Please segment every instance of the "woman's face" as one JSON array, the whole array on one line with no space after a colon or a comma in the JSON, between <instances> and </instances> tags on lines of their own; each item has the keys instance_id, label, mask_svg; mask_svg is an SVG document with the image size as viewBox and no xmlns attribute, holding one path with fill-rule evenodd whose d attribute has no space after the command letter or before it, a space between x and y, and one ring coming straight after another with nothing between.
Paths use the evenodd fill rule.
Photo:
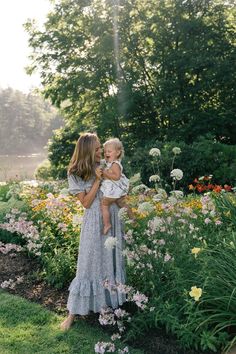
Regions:
<instances>
[{"instance_id":1,"label":"woman's face","mask_svg":"<svg viewBox=\"0 0 236 354\"><path fill-rule=\"evenodd\" d=\"M99 163L101 159L101 151L102 151L100 142L98 139L95 146L95 162Z\"/></svg>"}]
</instances>

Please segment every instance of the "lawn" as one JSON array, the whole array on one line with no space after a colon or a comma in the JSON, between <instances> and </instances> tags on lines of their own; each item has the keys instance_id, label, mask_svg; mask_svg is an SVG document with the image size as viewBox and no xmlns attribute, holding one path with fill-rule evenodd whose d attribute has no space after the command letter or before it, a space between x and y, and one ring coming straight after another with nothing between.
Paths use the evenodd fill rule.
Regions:
<instances>
[{"instance_id":1,"label":"lawn","mask_svg":"<svg viewBox=\"0 0 236 354\"><path fill-rule=\"evenodd\" d=\"M62 317L41 307L40 305L30 302L20 297L8 294L4 291L0 291L0 353L3 354L28 354L76 353L85 354L94 353L94 345L99 341L109 341L109 337L98 327L93 327L82 320L77 322L71 330L67 332L62 332L59 327ZM141 354L143 352L139 350L130 350L131 353Z\"/></svg>"}]
</instances>

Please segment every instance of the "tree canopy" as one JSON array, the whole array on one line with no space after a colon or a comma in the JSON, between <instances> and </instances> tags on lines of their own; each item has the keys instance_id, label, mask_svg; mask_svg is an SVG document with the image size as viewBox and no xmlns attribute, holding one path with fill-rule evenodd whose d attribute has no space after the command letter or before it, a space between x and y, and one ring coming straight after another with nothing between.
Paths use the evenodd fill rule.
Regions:
<instances>
[{"instance_id":1,"label":"tree canopy","mask_svg":"<svg viewBox=\"0 0 236 354\"><path fill-rule=\"evenodd\" d=\"M32 64L28 71L39 70L44 88L44 95L65 112L68 124L75 130L94 129L103 137L114 135L127 140L131 148L154 136L162 140L179 139L191 144L198 136L211 132L214 138L228 144L236 144L235 102L236 102L234 89L235 75L234 11L233 2L217 0L58 0L53 2L55 7L48 16L44 30L40 31L31 20L25 26L29 34L29 42L33 50L31 58Z\"/></svg>"},{"instance_id":2,"label":"tree canopy","mask_svg":"<svg viewBox=\"0 0 236 354\"><path fill-rule=\"evenodd\" d=\"M49 145L49 156L56 176L66 177L66 168L73 150L76 139L82 131L96 131L103 142L107 138L113 136L122 138L129 164L124 161L127 168L133 173L147 167L144 162L150 143L166 147L171 141L186 146L185 162L190 151L195 154L198 147L205 148L210 144L209 155L200 166L188 166L187 180L191 181L196 175L206 173L205 166L209 166L209 173L213 173L211 159L217 165L226 150L225 173L219 171L217 179L229 182L225 175L235 175L235 164L232 152L236 143L236 124L235 113L236 109L235 84L236 67L235 34L235 13L236 9L232 0L53 0L54 6L45 23L44 29L39 30L33 21L29 21L24 25L29 35L29 43L32 49L30 72L37 70L41 76L44 96L61 109L66 121L65 127L55 133ZM218 155L211 156L215 146L220 150Z\"/></svg>"}]
</instances>

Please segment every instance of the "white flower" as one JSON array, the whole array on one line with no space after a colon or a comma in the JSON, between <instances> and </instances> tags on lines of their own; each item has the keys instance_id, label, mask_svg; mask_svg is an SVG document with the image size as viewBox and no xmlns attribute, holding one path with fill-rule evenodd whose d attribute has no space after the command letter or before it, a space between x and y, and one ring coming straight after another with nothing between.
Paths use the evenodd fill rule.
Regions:
<instances>
[{"instance_id":1,"label":"white flower","mask_svg":"<svg viewBox=\"0 0 236 354\"><path fill-rule=\"evenodd\" d=\"M144 203L139 204L138 208L138 212L141 213L149 213L153 211L154 209L153 205L151 203L147 202L142 202Z\"/></svg>"},{"instance_id":2,"label":"white flower","mask_svg":"<svg viewBox=\"0 0 236 354\"><path fill-rule=\"evenodd\" d=\"M128 208L124 207L120 209L118 213L118 215L120 219L120 220L125 221L129 218L128 217L127 209Z\"/></svg>"},{"instance_id":3,"label":"white flower","mask_svg":"<svg viewBox=\"0 0 236 354\"><path fill-rule=\"evenodd\" d=\"M117 339L120 339L121 337L122 336L118 333L115 334L114 334L111 336L111 340L114 341Z\"/></svg>"},{"instance_id":4,"label":"white flower","mask_svg":"<svg viewBox=\"0 0 236 354\"><path fill-rule=\"evenodd\" d=\"M182 170L178 169L175 169L171 171L170 176L175 180L181 180L183 178L183 174Z\"/></svg>"},{"instance_id":5,"label":"white flower","mask_svg":"<svg viewBox=\"0 0 236 354\"><path fill-rule=\"evenodd\" d=\"M157 231L162 225L163 227L163 219L159 217L155 216L157 217L155 217L151 220L149 220L148 225L148 226L151 230L153 232Z\"/></svg>"},{"instance_id":6,"label":"white flower","mask_svg":"<svg viewBox=\"0 0 236 354\"><path fill-rule=\"evenodd\" d=\"M146 185L142 184L138 185L132 188L132 193L136 194L143 193L149 190L149 189Z\"/></svg>"},{"instance_id":7,"label":"white flower","mask_svg":"<svg viewBox=\"0 0 236 354\"><path fill-rule=\"evenodd\" d=\"M149 178L149 182L159 182L160 180L160 176L158 175L151 175Z\"/></svg>"},{"instance_id":8,"label":"white flower","mask_svg":"<svg viewBox=\"0 0 236 354\"><path fill-rule=\"evenodd\" d=\"M178 190L174 190L170 192L171 195L177 199L182 199L184 195L182 191Z\"/></svg>"},{"instance_id":9,"label":"white flower","mask_svg":"<svg viewBox=\"0 0 236 354\"><path fill-rule=\"evenodd\" d=\"M114 248L116 246L117 242L116 238L114 237L108 237L105 242L105 244L104 244L106 249L110 250Z\"/></svg>"},{"instance_id":10,"label":"white flower","mask_svg":"<svg viewBox=\"0 0 236 354\"><path fill-rule=\"evenodd\" d=\"M176 155L180 154L181 153L181 149L177 147L174 147L172 150L172 152Z\"/></svg>"},{"instance_id":11,"label":"white flower","mask_svg":"<svg viewBox=\"0 0 236 354\"><path fill-rule=\"evenodd\" d=\"M38 183L36 180L31 180L27 181L21 181L20 184L23 185L29 186L32 187L38 187L39 184Z\"/></svg>"},{"instance_id":12,"label":"white flower","mask_svg":"<svg viewBox=\"0 0 236 354\"><path fill-rule=\"evenodd\" d=\"M174 196L170 196L168 199L168 202L172 205L174 205L178 203L178 201Z\"/></svg>"},{"instance_id":13,"label":"white flower","mask_svg":"<svg viewBox=\"0 0 236 354\"><path fill-rule=\"evenodd\" d=\"M152 148L151 150L150 148L149 155L152 156L160 156L161 154L160 150L157 148Z\"/></svg>"},{"instance_id":14,"label":"white flower","mask_svg":"<svg viewBox=\"0 0 236 354\"><path fill-rule=\"evenodd\" d=\"M121 354L129 353L129 350L127 346L125 348L124 347L122 351L122 349L118 349L118 353Z\"/></svg>"},{"instance_id":15,"label":"white flower","mask_svg":"<svg viewBox=\"0 0 236 354\"><path fill-rule=\"evenodd\" d=\"M153 196L153 201L157 202L167 198L167 194L165 190L160 188L157 189L157 194Z\"/></svg>"}]
</instances>

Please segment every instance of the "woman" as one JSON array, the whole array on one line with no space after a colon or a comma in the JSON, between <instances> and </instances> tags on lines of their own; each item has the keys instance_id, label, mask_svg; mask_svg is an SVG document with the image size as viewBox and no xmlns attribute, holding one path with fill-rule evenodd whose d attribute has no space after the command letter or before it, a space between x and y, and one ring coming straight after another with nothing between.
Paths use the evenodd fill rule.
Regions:
<instances>
[{"instance_id":1,"label":"woman","mask_svg":"<svg viewBox=\"0 0 236 354\"><path fill-rule=\"evenodd\" d=\"M121 224L118 217L118 208L116 204L113 204L110 209L112 226L108 236L116 237L117 241L117 245L115 249L111 250L105 248L104 243L107 237L102 234L103 227L100 202L102 195L100 191L100 184L102 175L102 171L99 165L101 157L101 147L97 134L85 133L79 139L75 148L68 170L68 175L69 191L78 198L85 209L81 230L79 252L76 276L73 280L69 288L69 296L67 306L69 314L65 321L61 324L61 328L65 330L70 328L77 314L84 316L91 311L98 313L104 307L118 308L125 300L125 294L112 291L112 293L103 287L103 283L106 279L113 284L117 282L124 283L125 279L122 251L123 242Z\"/></svg>"}]
</instances>

